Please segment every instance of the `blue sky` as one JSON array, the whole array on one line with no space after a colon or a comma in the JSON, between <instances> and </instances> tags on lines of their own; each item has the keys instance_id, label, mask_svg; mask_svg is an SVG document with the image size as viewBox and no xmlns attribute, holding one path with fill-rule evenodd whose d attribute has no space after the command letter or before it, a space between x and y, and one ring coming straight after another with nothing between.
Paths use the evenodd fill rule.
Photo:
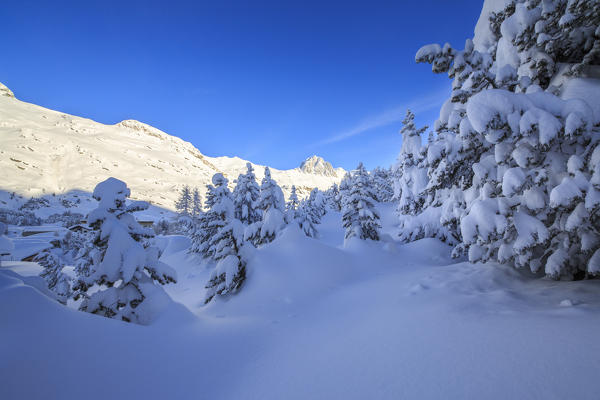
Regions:
<instances>
[{"instance_id":1,"label":"blue sky","mask_svg":"<svg viewBox=\"0 0 600 400\"><path fill-rule=\"evenodd\" d=\"M112 125L124 119L138 119L193 143L202 153L210 156L233 155L278 168L292 168L314 153L341 167L352 168L361 160L370 168L391 163L400 149L400 120L409 106L414 109L420 126L435 121L441 104L450 92L450 81L446 75L434 75L428 65L414 63L414 55L422 44L448 42L461 49L466 38L471 38L483 1L458 0L375 2L327 1L183 2L173 0L161 2L139 1L13 1L0 4L2 48L0 79L22 100Z\"/></svg>"}]
</instances>

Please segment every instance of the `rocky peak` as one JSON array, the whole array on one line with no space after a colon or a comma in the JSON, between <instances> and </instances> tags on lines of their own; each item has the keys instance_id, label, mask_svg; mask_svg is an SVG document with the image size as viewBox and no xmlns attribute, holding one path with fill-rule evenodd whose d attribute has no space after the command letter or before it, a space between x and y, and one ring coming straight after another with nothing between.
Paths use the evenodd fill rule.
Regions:
<instances>
[{"instance_id":1,"label":"rocky peak","mask_svg":"<svg viewBox=\"0 0 600 400\"><path fill-rule=\"evenodd\" d=\"M336 170L332 166L329 162L325 161L323 158L313 155L305 160L301 163L299 168L302 172L311 174L328 176L335 177L337 176Z\"/></svg>"}]
</instances>

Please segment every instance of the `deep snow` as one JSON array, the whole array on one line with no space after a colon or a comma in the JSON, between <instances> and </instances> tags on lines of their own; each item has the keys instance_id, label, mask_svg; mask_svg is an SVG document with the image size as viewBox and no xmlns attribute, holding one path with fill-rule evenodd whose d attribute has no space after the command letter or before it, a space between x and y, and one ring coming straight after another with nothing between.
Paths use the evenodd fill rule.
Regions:
<instances>
[{"instance_id":1,"label":"deep snow","mask_svg":"<svg viewBox=\"0 0 600 400\"><path fill-rule=\"evenodd\" d=\"M238 295L203 306L204 286L212 267L187 254L188 239L181 236L159 237L156 244L164 250L162 260L177 270L179 283L165 287L174 301L155 323L147 327L129 324L68 309L45 295L36 276L40 268L34 263L6 262L0 273L0 355L0 398L54 399L155 398L283 399L330 398L361 399L438 398L484 398L597 399L595 380L600 363L600 343L596 340L600 322L600 281L556 282L493 264L456 263L449 257L450 247L431 238L403 245L390 239L396 228L390 224L393 204L379 206L386 234L380 243L351 240L345 244L339 213L328 213L319 227L320 239L306 238L297 228L288 228L280 238L256 251L249 263L248 282Z\"/></svg>"}]
</instances>

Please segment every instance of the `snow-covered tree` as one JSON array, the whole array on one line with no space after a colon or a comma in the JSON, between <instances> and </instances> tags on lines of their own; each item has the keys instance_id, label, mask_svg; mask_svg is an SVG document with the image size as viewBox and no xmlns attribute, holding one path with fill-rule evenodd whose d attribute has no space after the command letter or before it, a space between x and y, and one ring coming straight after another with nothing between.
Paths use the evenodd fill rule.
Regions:
<instances>
[{"instance_id":1,"label":"snow-covered tree","mask_svg":"<svg viewBox=\"0 0 600 400\"><path fill-rule=\"evenodd\" d=\"M207 291L205 300L206 304L216 295L223 296L234 293L242 286L246 275L246 267L245 244L243 236L244 226L235 216L234 209L234 202L227 186L227 179L219 173L214 175L212 181L215 186L214 201L208 213L212 216L207 226L215 233L209 239L206 253L210 255L217 263L206 286Z\"/></svg>"},{"instance_id":2,"label":"snow-covered tree","mask_svg":"<svg viewBox=\"0 0 600 400\"><path fill-rule=\"evenodd\" d=\"M451 98L444 104L435 125L436 134L428 140L425 158L417 164L427 168L428 185L420 194L424 204L404 227L404 232L427 226L428 235L442 237L456 244L454 255L467 253L471 261L496 261L540 271L553 278L575 278L600 274L600 241L597 212L598 194L595 181L600 154L598 147L599 120L592 109L596 99L588 89L596 84L594 72L600 65L600 15L597 1L581 0L512 0L504 4L486 2L474 39L466 41L464 50L456 50L448 46L428 45L418 51L416 61L432 63L434 73L446 72L454 79Z\"/></svg>"},{"instance_id":3,"label":"snow-covered tree","mask_svg":"<svg viewBox=\"0 0 600 400\"><path fill-rule=\"evenodd\" d=\"M220 172L212 176L212 185L207 185L207 191L205 205L207 211L202 213L199 217L191 238L192 244L190 248L190 252L199 253L206 258L213 258L215 249L213 246L216 235L220 224L223 220L224 216L220 210L218 205L226 201L232 201L232 195L228 187L228 181Z\"/></svg>"},{"instance_id":4,"label":"snow-covered tree","mask_svg":"<svg viewBox=\"0 0 600 400\"><path fill-rule=\"evenodd\" d=\"M159 261L159 250L149 244L148 240L154 236L152 230L144 228L135 220L132 212L148 209L148 203L139 201L125 204L131 192L124 182L114 178L109 178L96 186L92 196L99 201L98 207L88 214L88 224L94 231L92 245L85 258L86 263L77 265L78 280L75 286L77 297L84 296L80 310L126 321L146 324L151 322L153 310L153 298L164 297L165 293L156 283L163 285L176 280L176 273L171 267ZM92 286L96 290L89 293Z\"/></svg>"},{"instance_id":5,"label":"snow-covered tree","mask_svg":"<svg viewBox=\"0 0 600 400\"><path fill-rule=\"evenodd\" d=\"M202 211L202 199L198 188L194 188L192 198L191 208L190 212L192 217L197 219Z\"/></svg>"},{"instance_id":6,"label":"snow-covered tree","mask_svg":"<svg viewBox=\"0 0 600 400\"><path fill-rule=\"evenodd\" d=\"M265 172L264 177L261 183L260 194L256 204L256 209L262 211L262 219L247 227L245 233L245 239L250 241L256 245L261 245L273 241L278 233L285 225L285 207L284 196L282 190L272 178L268 167L265 167Z\"/></svg>"},{"instance_id":7,"label":"snow-covered tree","mask_svg":"<svg viewBox=\"0 0 600 400\"><path fill-rule=\"evenodd\" d=\"M63 237L56 241L53 241L54 246L39 253L35 259L43 269L40 275L46 282L49 290L55 293L59 302L66 304L68 299L73 296L72 285L73 279L63 272L64 267L70 265L76 265L85 256L86 243L90 241L91 237L87 230L79 231L73 231L69 230Z\"/></svg>"},{"instance_id":8,"label":"snow-covered tree","mask_svg":"<svg viewBox=\"0 0 600 400\"><path fill-rule=\"evenodd\" d=\"M240 174L233 192L233 196L235 217L245 225L250 225L260 220L261 218L261 211L255 208L256 203L258 200L260 192L251 163L246 163L247 169L246 174Z\"/></svg>"},{"instance_id":9,"label":"snow-covered tree","mask_svg":"<svg viewBox=\"0 0 600 400\"><path fill-rule=\"evenodd\" d=\"M14 249L14 245L11 239L6 236L7 230L7 226L4 222L0 222L0 266L3 259L9 258Z\"/></svg>"},{"instance_id":10,"label":"snow-covered tree","mask_svg":"<svg viewBox=\"0 0 600 400\"><path fill-rule=\"evenodd\" d=\"M182 189L179 197L176 202L175 207L177 211L180 215L187 216L191 214L193 209L193 204L191 191L189 186L185 185Z\"/></svg>"},{"instance_id":11,"label":"snow-covered tree","mask_svg":"<svg viewBox=\"0 0 600 400\"><path fill-rule=\"evenodd\" d=\"M494 154L474 165L475 174L474 185L479 194L469 206L460 224L463 242L471 261L484 261L493 260L512 263L518 267L527 267L535 273L543 267L547 275L556 278L563 276L572 278L584 272L595 273L594 267L589 268L589 261L593 251L600 247L599 228L592 222L596 219L595 200L591 181L600 155L600 148L596 159L592 159L599 140L594 138L593 111L588 105L578 100L563 101L550 93L517 94L498 90L490 90L471 97L467 107L467 115L474 130L482 134L494 147Z\"/></svg>"},{"instance_id":12,"label":"snow-covered tree","mask_svg":"<svg viewBox=\"0 0 600 400\"><path fill-rule=\"evenodd\" d=\"M339 210L342 211L344 207L344 200L348 198L347 194L352 184L352 176L350 172L346 172L339 185L338 193L336 197L336 201L339 206Z\"/></svg>"},{"instance_id":13,"label":"snow-covered tree","mask_svg":"<svg viewBox=\"0 0 600 400\"><path fill-rule=\"evenodd\" d=\"M393 173L396 177L394 191L394 197L399 200L398 209L398 214L407 214L414 215L420 210L424 202L423 192L427 184L427 171L419 165L422 158L422 145L421 134L427 130L427 126L417 129L414 122L415 115L408 109L406 116L402 122L403 126L400 132L402 136L402 147Z\"/></svg>"},{"instance_id":14,"label":"snow-covered tree","mask_svg":"<svg viewBox=\"0 0 600 400\"><path fill-rule=\"evenodd\" d=\"M344 190L342 217L343 226L346 230L345 237L346 239L354 237L361 239L379 240L379 234L380 226L379 221L380 217L375 207L376 197L369 178L369 174L360 162L356 170L352 171L351 178L348 189Z\"/></svg>"},{"instance_id":15,"label":"snow-covered tree","mask_svg":"<svg viewBox=\"0 0 600 400\"><path fill-rule=\"evenodd\" d=\"M72 294L71 287L71 278L63 272L63 269L66 265L65 260L65 256L62 249L59 247L45 250L37 255L35 259L43 269L40 275L46 282L49 290L56 294L56 298L60 303L65 304Z\"/></svg>"},{"instance_id":16,"label":"snow-covered tree","mask_svg":"<svg viewBox=\"0 0 600 400\"><path fill-rule=\"evenodd\" d=\"M341 211L341 206L339 193L341 192L337 183L334 183L325 193L326 201L330 209L334 210L335 211Z\"/></svg>"},{"instance_id":17,"label":"snow-covered tree","mask_svg":"<svg viewBox=\"0 0 600 400\"><path fill-rule=\"evenodd\" d=\"M394 196L393 184L391 171L380 167L376 167L370 174L377 197L377 201L382 202L387 202L391 201Z\"/></svg>"},{"instance_id":18,"label":"snow-covered tree","mask_svg":"<svg viewBox=\"0 0 600 400\"><path fill-rule=\"evenodd\" d=\"M314 188L310 193L306 205L310 210L316 217L320 221L321 217L325 215L327 211L327 206L324 194L318 188Z\"/></svg>"},{"instance_id":19,"label":"snow-covered tree","mask_svg":"<svg viewBox=\"0 0 600 400\"><path fill-rule=\"evenodd\" d=\"M294 220L296 214L296 210L297 210L300 204L296 191L295 185L292 185L290 194L287 204L286 202L286 207L285 211L286 221L289 223Z\"/></svg>"},{"instance_id":20,"label":"snow-covered tree","mask_svg":"<svg viewBox=\"0 0 600 400\"><path fill-rule=\"evenodd\" d=\"M315 226L320 223L320 217L318 212L311 206L310 202L305 199L301 203L299 207L295 211L294 216L294 220L306 236L314 238L318 237L318 232Z\"/></svg>"}]
</instances>

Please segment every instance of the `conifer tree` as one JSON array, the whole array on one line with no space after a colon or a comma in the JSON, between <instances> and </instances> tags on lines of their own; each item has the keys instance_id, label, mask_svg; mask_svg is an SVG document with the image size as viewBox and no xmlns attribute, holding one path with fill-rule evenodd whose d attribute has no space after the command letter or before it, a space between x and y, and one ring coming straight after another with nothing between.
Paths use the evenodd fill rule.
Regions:
<instances>
[{"instance_id":1,"label":"conifer tree","mask_svg":"<svg viewBox=\"0 0 600 400\"><path fill-rule=\"evenodd\" d=\"M1 267L2 260L9 257L11 253L12 253L14 249L14 245L11 239L6 236L8 226L4 222L0 222L0 265Z\"/></svg>"},{"instance_id":2,"label":"conifer tree","mask_svg":"<svg viewBox=\"0 0 600 400\"><path fill-rule=\"evenodd\" d=\"M326 208L326 202L323 193L316 188L314 188L310 193L306 205L308 208L315 216L320 221L321 217L325 215L327 211Z\"/></svg>"},{"instance_id":3,"label":"conifer tree","mask_svg":"<svg viewBox=\"0 0 600 400\"><path fill-rule=\"evenodd\" d=\"M375 190L378 202L387 202L391 201L394 196L393 185L391 177L391 172L387 170L380 167L376 167L370 174L370 176L373 181L373 186Z\"/></svg>"},{"instance_id":4,"label":"conifer tree","mask_svg":"<svg viewBox=\"0 0 600 400\"><path fill-rule=\"evenodd\" d=\"M195 219L199 217L201 212L202 212L202 199L198 188L194 188L192 197L191 216Z\"/></svg>"},{"instance_id":5,"label":"conifer tree","mask_svg":"<svg viewBox=\"0 0 600 400\"><path fill-rule=\"evenodd\" d=\"M251 164L247 163L247 170L246 174L240 174L233 192L233 196L235 217L245 225L250 225L260 220L261 216L260 210L256 210L255 206L260 194L260 190Z\"/></svg>"},{"instance_id":6,"label":"conifer tree","mask_svg":"<svg viewBox=\"0 0 600 400\"><path fill-rule=\"evenodd\" d=\"M257 246L268 243L274 240L277 234L282 230L285 225L285 207L284 196L282 190L272 178L268 167L265 167L265 173L261 184L259 197L257 201L256 208L262 212L262 220L246 227L245 239L250 241Z\"/></svg>"},{"instance_id":7,"label":"conifer tree","mask_svg":"<svg viewBox=\"0 0 600 400\"><path fill-rule=\"evenodd\" d=\"M166 295L155 283L163 285L176 280L176 274L174 270L158 260L159 252L157 248L150 246L146 239L153 237L153 232L140 226L131 213L146 209L150 206L145 202L133 202L127 206L126 199L131 194L125 183L115 178L110 178L97 185L93 192L93 197L99 201L98 207L88 215L88 222L94 233L91 249L85 259L92 262L77 266L78 281L75 288L84 299L80 306L81 310L108 317L144 324L151 322L153 315L153 303L149 298ZM93 293L87 294L92 287L97 288Z\"/></svg>"},{"instance_id":8,"label":"conifer tree","mask_svg":"<svg viewBox=\"0 0 600 400\"><path fill-rule=\"evenodd\" d=\"M426 158L416 164L427 168L428 184L421 196L426 200L411 223L416 231L438 217L440 227L429 230L433 236L444 237L457 244L453 255L467 253L471 261L497 261L540 271L553 278L575 278L597 275L600 271L600 238L597 226L598 193L594 183L600 155L597 145L598 123L586 99L568 90L575 83L582 84L578 78L594 79L593 71L600 63L600 13L597 1L579 0L512 0L504 8L481 16L490 20L487 29L478 29L483 36L466 42L464 50L458 51L449 46L427 45L418 51L416 61L431 63L434 73L447 72L453 80L452 96L443 106L435 126L436 135L428 141Z\"/></svg>"},{"instance_id":9,"label":"conifer tree","mask_svg":"<svg viewBox=\"0 0 600 400\"><path fill-rule=\"evenodd\" d=\"M89 240L87 233L83 232L81 233L68 231L55 246L40 253L36 257L35 261L37 261L43 269L40 275L46 282L49 290L55 293L59 302L66 304L68 299L73 296L73 291L71 290L72 280L68 275L63 272L63 268L67 265L74 265L77 261L78 254L85 242Z\"/></svg>"},{"instance_id":10,"label":"conifer tree","mask_svg":"<svg viewBox=\"0 0 600 400\"><path fill-rule=\"evenodd\" d=\"M361 162L352 173L348 189L344 190L344 193L342 217L343 225L346 230L345 237L347 239L354 237L364 240L364 239L379 240L380 218L375 206L376 198L373 190L370 186L370 181L368 173Z\"/></svg>"},{"instance_id":11,"label":"conifer tree","mask_svg":"<svg viewBox=\"0 0 600 400\"><path fill-rule=\"evenodd\" d=\"M318 232L315 226L320 223L320 218L307 200L303 200L300 205L296 210L294 216L294 220L306 236L314 238L318 237Z\"/></svg>"},{"instance_id":12,"label":"conifer tree","mask_svg":"<svg viewBox=\"0 0 600 400\"><path fill-rule=\"evenodd\" d=\"M212 217L208 224L214 235L209 239L207 252L217 263L206 286L207 291L205 300L206 304L216 295L223 296L234 293L242 286L246 275L246 263L243 234L244 228L242 223L234 216L234 205L231 194L227 186L227 180L221 173L213 175L213 184L215 185L214 202L209 212Z\"/></svg>"},{"instance_id":13,"label":"conifer tree","mask_svg":"<svg viewBox=\"0 0 600 400\"><path fill-rule=\"evenodd\" d=\"M292 185L290 194L287 204L286 202L286 207L285 211L286 221L289 223L294 220L296 214L296 210L297 210L300 204L297 196L296 189L295 185Z\"/></svg>"},{"instance_id":14,"label":"conifer tree","mask_svg":"<svg viewBox=\"0 0 600 400\"><path fill-rule=\"evenodd\" d=\"M341 207L339 195L340 192L339 187L337 183L334 183L326 192L326 197L328 206L333 210L336 211L341 211Z\"/></svg>"},{"instance_id":15,"label":"conifer tree","mask_svg":"<svg viewBox=\"0 0 600 400\"><path fill-rule=\"evenodd\" d=\"M176 209L179 214L183 216L187 216L191 214L193 205L192 200L192 195L189 186L185 185L180 192L180 196L175 205Z\"/></svg>"},{"instance_id":16,"label":"conifer tree","mask_svg":"<svg viewBox=\"0 0 600 400\"><path fill-rule=\"evenodd\" d=\"M219 227L224 217L219 205L227 201L223 199L225 198L231 201L232 195L228 188L228 181L220 172L212 176L212 185L207 185L207 191L205 203L207 211L202 213L198 219L192 238L192 244L190 248L190 252L199 253L206 258L214 258L215 251L214 242Z\"/></svg>"}]
</instances>

